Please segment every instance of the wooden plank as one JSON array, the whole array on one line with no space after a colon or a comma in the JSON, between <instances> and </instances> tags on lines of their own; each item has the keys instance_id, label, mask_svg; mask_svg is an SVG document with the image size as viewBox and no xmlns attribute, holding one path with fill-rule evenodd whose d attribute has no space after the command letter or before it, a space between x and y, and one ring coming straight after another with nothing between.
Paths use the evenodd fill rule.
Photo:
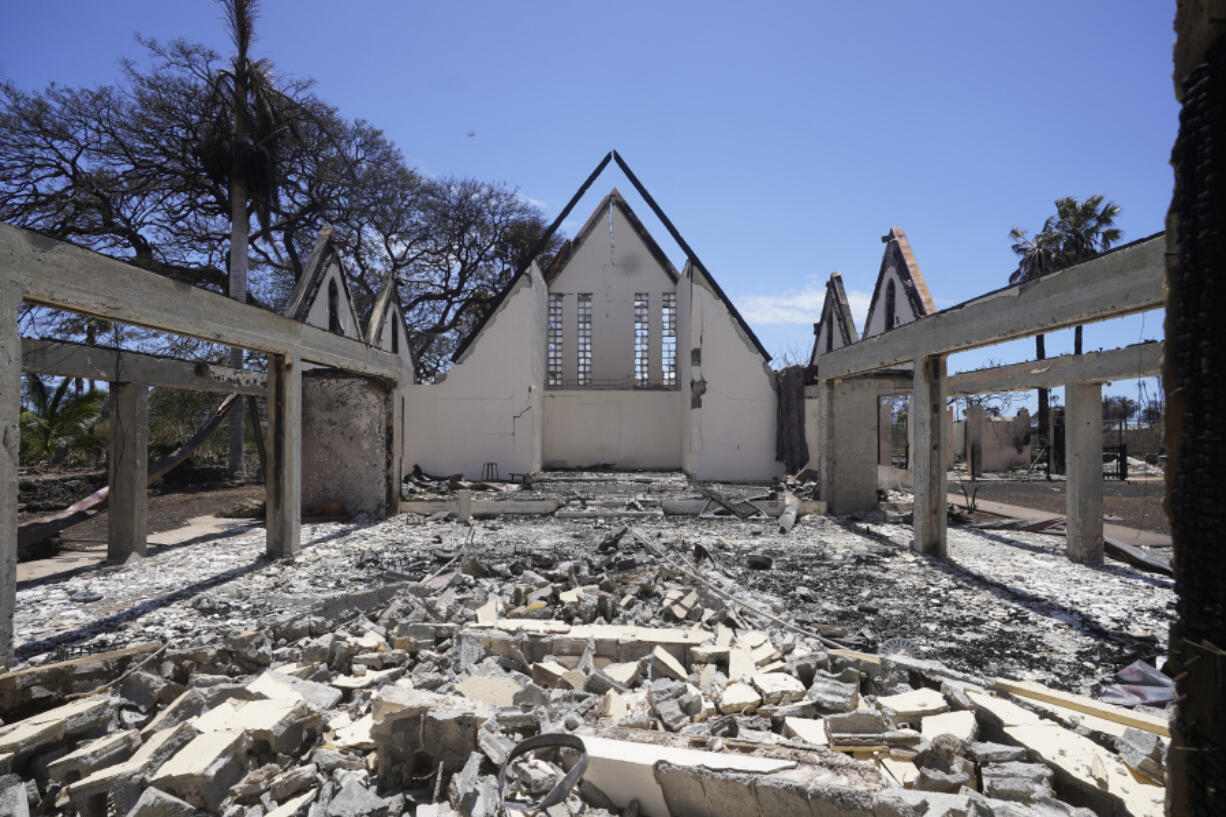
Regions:
<instances>
[{"instance_id":1,"label":"wooden plank","mask_svg":"<svg viewBox=\"0 0 1226 817\"><path fill-rule=\"evenodd\" d=\"M1158 308L1165 304L1164 280L1165 237L1158 235L1038 279L991 292L967 302L822 355L819 364L819 377L824 381L908 362L918 357L955 352L1081 324Z\"/></svg>"},{"instance_id":2,"label":"wooden plank","mask_svg":"<svg viewBox=\"0 0 1226 817\"><path fill-rule=\"evenodd\" d=\"M992 685L993 689L1022 697L1044 701L1109 720L1166 737L1170 737L1169 725L1165 718L1131 710L1083 696L1052 689L1036 682L1026 681L1015 681L997 677Z\"/></svg>"},{"instance_id":3,"label":"wooden plank","mask_svg":"<svg viewBox=\"0 0 1226 817\"><path fill-rule=\"evenodd\" d=\"M199 339L274 354L292 354L311 362L396 381L405 374L403 357L191 285L149 272L95 252L0 222L0 275L19 282L26 301Z\"/></svg>"}]
</instances>

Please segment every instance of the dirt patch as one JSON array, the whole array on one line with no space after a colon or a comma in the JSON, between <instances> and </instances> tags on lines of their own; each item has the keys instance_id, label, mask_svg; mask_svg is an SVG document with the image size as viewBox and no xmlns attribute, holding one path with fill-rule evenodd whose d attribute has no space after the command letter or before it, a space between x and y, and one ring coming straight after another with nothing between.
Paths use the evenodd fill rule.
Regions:
<instances>
[{"instance_id":1,"label":"dirt patch","mask_svg":"<svg viewBox=\"0 0 1226 817\"><path fill-rule=\"evenodd\" d=\"M264 485L257 484L213 489L185 489L149 495L148 504L148 533L159 533L181 527L195 517L211 514L219 515L241 503L256 502L264 498ZM65 545L105 542L107 535L107 515L105 511L97 516L65 531L62 538Z\"/></svg>"}]
</instances>

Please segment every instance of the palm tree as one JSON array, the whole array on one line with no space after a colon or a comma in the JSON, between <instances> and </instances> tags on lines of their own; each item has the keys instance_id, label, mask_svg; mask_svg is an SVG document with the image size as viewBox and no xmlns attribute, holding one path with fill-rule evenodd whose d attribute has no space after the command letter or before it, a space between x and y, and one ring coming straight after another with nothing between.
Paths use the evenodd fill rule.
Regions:
<instances>
[{"instance_id":1,"label":"palm tree","mask_svg":"<svg viewBox=\"0 0 1226 817\"><path fill-rule=\"evenodd\" d=\"M21 457L28 461L39 461L56 455L58 447L77 448L101 448L102 439L94 430L94 424L100 416L104 394L92 389L83 393L69 393L71 378L63 378L53 391L37 374L26 373L23 406L20 417Z\"/></svg>"},{"instance_id":2,"label":"palm tree","mask_svg":"<svg viewBox=\"0 0 1226 817\"><path fill-rule=\"evenodd\" d=\"M1055 201L1056 215L1047 218L1041 231L1030 237L1025 230L1016 227L1010 231L1011 248L1019 257L1018 267L1009 277L1010 285L1033 279L1085 260L1107 250L1122 237L1122 231L1114 226L1114 221L1122 209L1113 202L1103 203L1104 196L1098 193L1080 202L1075 197L1063 197ZM1040 433L1046 434L1048 415L1048 390L1041 387L1038 391L1038 418ZM1045 359L1045 336L1039 333L1035 338L1037 359ZM1082 354L1082 327L1075 327L1075 354Z\"/></svg>"},{"instance_id":3,"label":"palm tree","mask_svg":"<svg viewBox=\"0 0 1226 817\"><path fill-rule=\"evenodd\" d=\"M228 185L231 214L231 236L229 282L229 296L246 302L248 283L249 206L253 205L262 226L267 228L277 195L279 178L278 165L279 147L294 130L291 114L292 102L274 86L271 64L266 60L253 60L250 55L258 9L257 0L218 0L225 13L225 21L236 52L229 66L214 75L209 102L210 116L202 123L197 150L207 173L216 183ZM230 473L237 476L243 469L243 415L241 401L230 416ZM242 349L231 349L230 366L242 368Z\"/></svg>"}]
</instances>

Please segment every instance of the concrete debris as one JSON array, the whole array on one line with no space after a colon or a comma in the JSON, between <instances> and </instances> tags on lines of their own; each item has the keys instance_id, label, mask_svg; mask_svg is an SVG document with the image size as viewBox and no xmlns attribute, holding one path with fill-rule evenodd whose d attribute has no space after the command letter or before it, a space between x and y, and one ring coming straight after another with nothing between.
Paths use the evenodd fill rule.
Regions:
<instances>
[{"instance_id":1,"label":"concrete debris","mask_svg":"<svg viewBox=\"0 0 1226 817\"><path fill-rule=\"evenodd\" d=\"M736 587L714 542L704 546L701 575L690 568L690 548L642 544L649 537L630 527L599 522L586 557L558 548L527 547L485 554L453 547L395 567L396 580L316 600L309 608L271 613L237 630L208 631L0 675L0 813L146 817L209 814L218 817L407 817L497 814L500 770L506 768L506 797L523 802L541 799L580 761L576 748L546 748L511 757L525 738L562 733L580 737L589 762L582 782L541 812L548 815L874 815L1073 815L1062 780L1092 779L1095 762L1109 788L1098 796L1136 816L1161 813L1162 787L1123 779L1121 768L1160 782L1166 741L1152 733L1126 728L1111 747L1073 743L1059 724L976 683L973 675L934 660L845 649L820 632L788 622L786 605L755 597L752 607L731 600ZM758 524L747 512L743 522L722 514L716 524ZM1064 740L1070 752L1053 750L1044 732ZM772 551L773 574L789 558ZM796 542L810 521L796 522ZM246 615L233 605L222 616Z\"/></svg>"}]
</instances>

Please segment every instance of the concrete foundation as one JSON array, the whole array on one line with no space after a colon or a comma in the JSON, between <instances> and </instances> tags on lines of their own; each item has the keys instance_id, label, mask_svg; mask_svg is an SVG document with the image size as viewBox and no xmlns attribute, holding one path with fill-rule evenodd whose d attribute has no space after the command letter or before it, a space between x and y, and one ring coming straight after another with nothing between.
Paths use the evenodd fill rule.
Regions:
<instances>
[{"instance_id":1,"label":"concrete foundation","mask_svg":"<svg viewBox=\"0 0 1226 817\"><path fill-rule=\"evenodd\" d=\"M267 534L266 551L270 557L289 557L300 551L302 380L302 362L291 355L270 355L268 379L268 444L269 470L266 483Z\"/></svg>"},{"instance_id":2,"label":"concrete foundation","mask_svg":"<svg viewBox=\"0 0 1226 817\"><path fill-rule=\"evenodd\" d=\"M302 460L301 505L306 512L338 502L347 515L364 514L383 516L396 510L389 507L385 483L390 448L388 403L391 398L386 388L376 381L331 370L316 369L305 373L302 379Z\"/></svg>"},{"instance_id":3,"label":"concrete foundation","mask_svg":"<svg viewBox=\"0 0 1226 817\"><path fill-rule=\"evenodd\" d=\"M1066 491L1067 511L1067 555L1074 561L1095 564L1102 563L1104 556L1103 528L1102 389L1100 383L1072 383L1065 386L1066 418L1065 432L1067 479Z\"/></svg>"},{"instance_id":4,"label":"concrete foundation","mask_svg":"<svg viewBox=\"0 0 1226 817\"><path fill-rule=\"evenodd\" d=\"M941 354L916 359L910 415L913 419L914 444L912 448L914 481L914 536L912 547L915 552L944 558L946 554L946 454L949 450L949 420L945 406L947 380L946 357Z\"/></svg>"},{"instance_id":5,"label":"concrete foundation","mask_svg":"<svg viewBox=\"0 0 1226 817\"><path fill-rule=\"evenodd\" d=\"M109 464L108 531L108 559L121 562L133 554L146 556L147 540L147 455L149 431L149 389L144 381L112 383L111 387L112 405Z\"/></svg>"}]
</instances>

